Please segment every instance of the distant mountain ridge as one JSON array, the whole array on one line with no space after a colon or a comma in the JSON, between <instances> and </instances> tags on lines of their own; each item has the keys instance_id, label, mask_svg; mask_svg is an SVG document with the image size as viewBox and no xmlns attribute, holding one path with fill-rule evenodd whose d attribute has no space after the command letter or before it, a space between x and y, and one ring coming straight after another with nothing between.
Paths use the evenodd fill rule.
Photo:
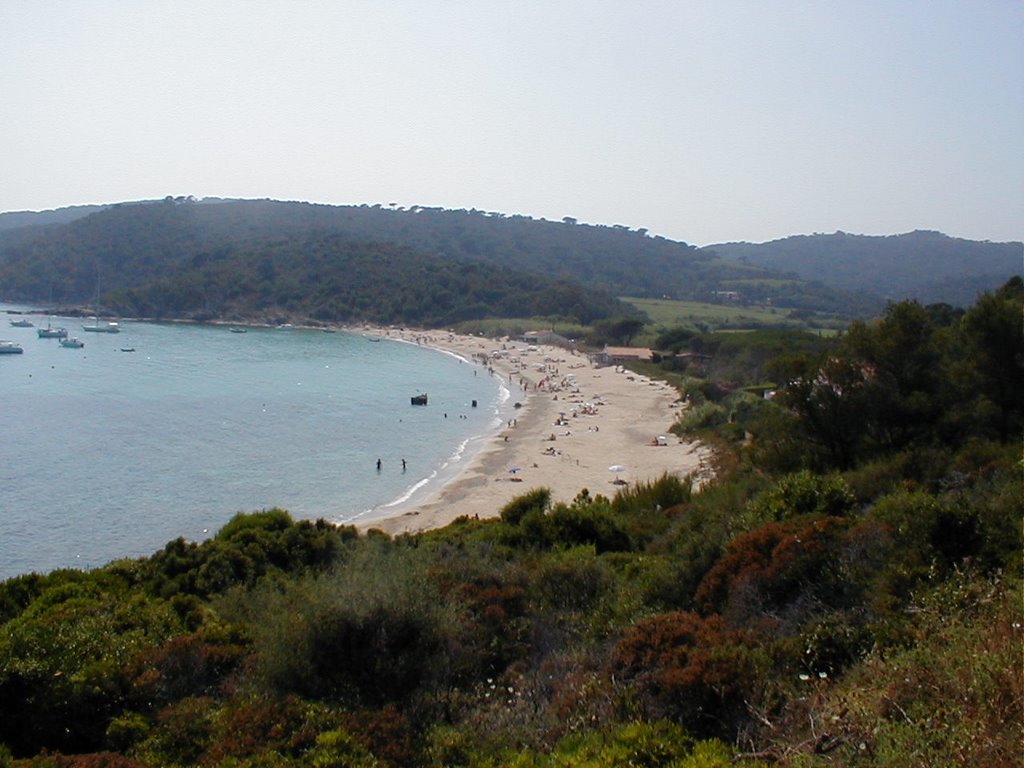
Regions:
<instances>
[{"instance_id":1,"label":"distant mountain ridge","mask_svg":"<svg viewBox=\"0 0 1024 768\"><path fill-rule=\"evenodd\" d=\"M909 233L885 236L856 235L843 232L831 234L799 235L760 244L726 243L706 246L703 250L734 262L792 273L806 280L814 280L841 290L866 292L887 300L916 299L925 304L943 302L959 306L970 306L980 291L996 289L1012 276L1024 272L1024 244L1018 242L1000 243L953 238L938 232L918 230Z\"/></svg>"}]
</instances>

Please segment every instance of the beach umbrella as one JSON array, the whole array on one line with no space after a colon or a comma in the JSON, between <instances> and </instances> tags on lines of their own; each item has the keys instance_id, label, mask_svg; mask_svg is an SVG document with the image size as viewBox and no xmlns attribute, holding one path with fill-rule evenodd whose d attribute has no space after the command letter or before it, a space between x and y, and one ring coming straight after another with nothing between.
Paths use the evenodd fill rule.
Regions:
<instances>
[{"instance_id":1,"label":"beach umbrella","mask_svg":"<svg viewBox=\"0 0 1024 768\"><path fill-rule=\"evenodd\" d=\"M512 467L508 469L509 474L510 473L515 474L519 471L520 471L520 467Z\"/></svg>"},{"instance_id":2,"label":"beach umbrella","mask_svg":"<svg viewBox=\"0 0 1024 768\"><path fill-rule=\"evenodd\" d=\"M614 464L608 467L609 471L615 473L616 475L615 483L619 483L621 482L617 475L622 472L626 471L626 467L620 464Z\"/></svg>"}]
</instances>

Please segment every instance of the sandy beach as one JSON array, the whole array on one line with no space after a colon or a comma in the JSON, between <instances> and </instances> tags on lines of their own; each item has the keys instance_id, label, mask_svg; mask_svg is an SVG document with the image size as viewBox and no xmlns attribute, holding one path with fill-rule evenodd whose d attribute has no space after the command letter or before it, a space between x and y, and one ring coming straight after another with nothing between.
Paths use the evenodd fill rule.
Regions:
<instances>
[{"instance_id":1,"label":"sandy beach","mask_svg":"<svg viewBox=\"0 0 1024 768\"><path fill-rule=\"evenodd\" d=\"M428 498L389 517L365 521L360 527L397 535L441 527L462 516L495 517L509 500L539 486L551 489L553 501L569 502L583 489L610 497L627 484L654 480L664 474L707 476L710 452L698 443L683 442L668 431L683 406L676 391L669 385L640 376L618 366L597 367L582 353L557 347L452 334L447 332L364 328L358 330L449 351L477 363L511 383L520 385L525 393L513 398L521 404L498 433L470 459L458 475Z\"/></svg>"}]
</instances>

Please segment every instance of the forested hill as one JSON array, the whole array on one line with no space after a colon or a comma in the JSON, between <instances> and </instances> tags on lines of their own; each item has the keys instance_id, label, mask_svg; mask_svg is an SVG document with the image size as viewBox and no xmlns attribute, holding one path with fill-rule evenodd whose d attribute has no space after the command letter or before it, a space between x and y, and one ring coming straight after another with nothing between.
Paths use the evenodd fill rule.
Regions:
<instances>
[{"instance_id":1,"label":"forested hill","mask_svg":"<svg viewBox=\"0 0 1024 768\"><path fill-rule=\"evenodd\" d=\"M582 322L620 310L608 305L609 294L704 299L742 283L749 300L771 299L777 306L828 310L852 315L876 309L847 295L803 281L771 279L779 276L759 267L724 261L689 245L620 226L586 226L568 218L557 222L471 210L428 208L395 209L378 206L332 206L262 200L169 200L115 205L67 223L23 227L0 231L0 287L6 298L80 302L92 299L99 269L105 301L112 309L135 314L179 313L184 309L218 314L247 302L334 318L363 317L376 320L437 321L441 319L391 312L384 295L350 297L327 308L318 302L303 304L298 295L312 288L328 291L318 270L338 271L357 280L351 270L365 268L364 259L346 260L380 248L394 255L397 272L370 286L375 293L408 283L412 261L425 267L415 278L417 290L453 294L459 307L443 317L467 315L464 299L491 314L507 314L509 302L520 308L513 315L536 314L542 307L521 300L497 302L503 290L493 270L540 294L578 292L561 316L573 315ZM477 264L471 277L491 285L490 295L469 288L456 279L467 264ZM582 310L581 302L598 304Z\"/></svg>"},{"instance_id":2,"label":"forested hill","mask_svg":"<svg viewBox=\"0 0 1024 768\"><path fill-rule=\"evenodd\" d=\"M930 231L915 231L906 234L883 236L854 235L841 232L790 237L760 244L742 242L711 245L704 250L736 263L793 273L805 280L819 281L836 289L867 292L888 300L916 299L926 304L943 302L959 306L970 306L979 292L994 289L1024 269L1024 245L1019 242L1001 243L965 240Z\"/></svg>"},{"instance_id":3,"label":"forested hill","mask_svg":"<svg viewBox=\"0 0 1024 768\"><path fill-rule=\"evenodd\" d=\"M130 316L263 319L304 318L326 321L367 321L438 325L493 315L508 317L558 317L583 323L636 312L607 293L541 272L531 272L510 263L474 261L408 238L390 237L386 231L373 234L370 226L347 226L346 209L262 201L207 204L179 200L113 206L66 224L47 224L0 231L0 292L8 299L69 304L93 303L99 282L102 309ZM364 211L354 221L375 216Z\"/></svg>"}]
</instances>

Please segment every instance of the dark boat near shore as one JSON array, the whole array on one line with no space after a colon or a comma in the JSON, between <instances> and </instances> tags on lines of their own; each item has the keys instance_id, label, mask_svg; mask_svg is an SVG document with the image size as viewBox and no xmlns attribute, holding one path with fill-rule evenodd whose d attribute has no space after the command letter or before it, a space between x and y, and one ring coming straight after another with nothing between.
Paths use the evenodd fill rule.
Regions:
<instances>
[{"instance_id":1,"label":"dark boat near shore","mask_svg":"<svg viewBox=\"0 0 1024 768\"><path fill-rule=\"evenodd\" d=\"M427 394L419 394L421 395L411 396L411 404L415 406L418 405L427 405L428 399Z\"/></svg>"}]
</instances>

